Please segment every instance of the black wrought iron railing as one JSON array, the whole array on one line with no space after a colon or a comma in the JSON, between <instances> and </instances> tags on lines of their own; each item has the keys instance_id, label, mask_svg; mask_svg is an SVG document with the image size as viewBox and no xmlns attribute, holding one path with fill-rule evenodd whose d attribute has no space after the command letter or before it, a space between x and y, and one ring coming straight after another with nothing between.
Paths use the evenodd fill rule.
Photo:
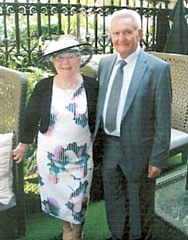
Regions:
<instances>
[{"instance_id":1,"label":"black wrought iron railing","mask_svg":"<svg viewBox=\"0 0 188 240\"><path fill-rule=\"evenodd\" d=\"M169 1L167 0L160 1L152 0L143 1L143 0L134 1L128 0L123 1L119 0L62 0L19 0L3 0L0 4L0 65L9 67L13 63L17 65L17 68L25 68L29 66L35 66L36 59L42 54L45 40L50 40L56 35L70 33L76 35L79 40L92 43L95 54L108 53L112 53L113 49L108 32L108 17L115 11L119 9L126 8L135 9L141 15L142 25L145 32L141 45L146 51L155 51L157 47L157 26L161 11L167 16L169 13L168 5Z\"/></svg>"}]
</instances>

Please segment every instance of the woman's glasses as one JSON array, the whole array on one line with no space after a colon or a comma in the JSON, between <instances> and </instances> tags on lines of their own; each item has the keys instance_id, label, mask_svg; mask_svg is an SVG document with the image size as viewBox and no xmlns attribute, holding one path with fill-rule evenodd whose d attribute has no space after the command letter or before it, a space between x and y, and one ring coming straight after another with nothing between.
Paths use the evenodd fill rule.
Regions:
<instances>
[{"instance_id":1,"label":"woman's glasses","mask_svg":"<svg viewBox=\"0 0 188 240\"><path fill-rule=\"evenodd\" d=\"M70 62L76 61L75 60L79 57L75 56L77 55L71 54L67 56L63 55L58 55L54 57L53 58L53 59L59 62L63 62L65 59Z\"/></svg>"}]
</instances>

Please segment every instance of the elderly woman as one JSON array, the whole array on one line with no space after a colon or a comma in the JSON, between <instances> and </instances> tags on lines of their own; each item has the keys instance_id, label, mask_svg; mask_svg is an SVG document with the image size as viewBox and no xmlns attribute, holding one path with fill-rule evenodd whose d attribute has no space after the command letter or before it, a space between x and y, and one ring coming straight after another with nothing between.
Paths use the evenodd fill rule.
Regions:
<instances>
[{"instance_id":1,"label":"elderly woman","mask_svg":"<svg viewBox=\"0 0 188 240\"><path fill-rule=\"evenodd\" d=\"M52 62L56 71L55 75L42 80L37 83L29 101L25 114L25 118L20 137L18 146L13 151L14 160L19 163L23 160L28 144L32 143L39 126L37 146L37 161L42 211L54 217L61 219L63 223L63 240L79 240L83 239L82 231L87 212L89 199L89 195L93 172L92 141L92 136L94 128L96 103L98 88L97 80L84 76L79 73L79 68L85 65L91 59L92 51L90 44L81 44L71 35L63 35L51 41L47 47L43 56L39 59L39 63Z\"/></svg>"}]
</instances>

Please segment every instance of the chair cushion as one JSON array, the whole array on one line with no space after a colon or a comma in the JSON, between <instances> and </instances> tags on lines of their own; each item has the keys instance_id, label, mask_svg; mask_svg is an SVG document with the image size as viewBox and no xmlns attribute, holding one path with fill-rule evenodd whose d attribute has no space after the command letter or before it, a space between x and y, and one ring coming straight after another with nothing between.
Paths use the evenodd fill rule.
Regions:
<instances>
[{"instance_id":1,"label":"chair cushion","mask_svg":"<svg viewBox=\"0 0 188 240\"><path fill-rule=\"evenodd\" d=\"M0 134L0 203L3 204L8 205L14 195L12 188L13 183L12 168L12 143L13 133L7 133L3 134Z\"/></svg>"},{"instance_id":2,"label":"chair cushion","mask_svg":"<svg viewBox=\"0 0 188 240\"><path fill-rule=\"evenodd\" d=\"M183 145L188 144L188 134L186 133L172 128L171 131L171 137L170 150L174 149Z\"/></svg>"}]
</instances>

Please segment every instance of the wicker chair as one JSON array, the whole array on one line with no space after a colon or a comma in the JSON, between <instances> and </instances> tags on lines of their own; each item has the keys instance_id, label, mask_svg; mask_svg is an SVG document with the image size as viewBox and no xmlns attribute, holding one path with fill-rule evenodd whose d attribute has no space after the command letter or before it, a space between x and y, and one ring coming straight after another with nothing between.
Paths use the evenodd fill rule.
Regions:
<instances>
[{"instance_id":1,"label":"wicker chair","mask_svg":"<svg viewBox=\"0 0 188 240\"><path fill-rule=\"evenodd\" d=\"M153 52L152 54L166 61L170 64L171 68L172 82L173 97L172 110L172 128L188 133L188 66L188 56L186 55L175 54L165 53L159 53Z\"/></svg>"},{"instance_id":2,"label":"wicker chair","mask_svg":"<svg viewBox=\"0 0 188 240\"><path fill-rule=\"evenodd\" d=\"M170 156L173 156L181 152L182 158L182 163L187 163L188 149L188 56L184 55L164 53L159 53L153 52L152 54L168 62L171 65L172 83L173 98L172 107L172 131L170 151ZM186 188L188 190L188 183Z\"/></svg>"},{"instance_id":3,"label":"wicker chair","mask_svg":"<svg viewBox=\"0 0 188 240\"><path fill-rule=\"evenodd\" d=\"M5 67L0 66L0 104L1 108L0 115L0 133L3 134L14 132L13 145L17 145L19 136L19 130L21 125L22 115L25 108L25 104L27 92L27 78L25 74L18 71L9 69ZM25 235L25 216L24 193L23 165L23 163L19 164L12 163L13 183L13 190L14 196L11 200L7 205L0 203L0 236L4 239L13 239ZM0 192L0 195L4 194Z\"/></svg>"}]
</instances>

